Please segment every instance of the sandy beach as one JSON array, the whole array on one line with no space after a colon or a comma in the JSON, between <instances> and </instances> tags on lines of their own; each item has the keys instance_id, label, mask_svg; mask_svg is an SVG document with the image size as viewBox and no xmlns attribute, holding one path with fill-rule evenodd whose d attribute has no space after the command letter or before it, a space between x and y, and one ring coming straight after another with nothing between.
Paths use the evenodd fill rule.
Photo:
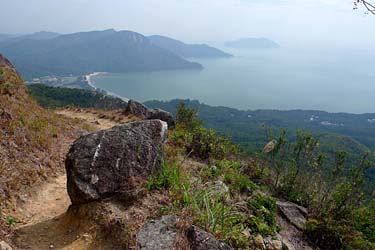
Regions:
<instances>
[{"instance_id":1,"label":"sandy beach","mask_svg":"<svg viewBox=\"0 0 375 250\"><path fill-rule=\"evenodd\" d=\"M85 76L86 78L87 83L93 88L96 89L98 89L93 85L92 80L91 78L95 76L102 75L100 74L105 74L108 72L94 72L92 73L91 73Z\"/></svg>"},{"instance_id":2,"label":"sandy beach","mask_svg":"<svg viewBox=\"0 0 375 250\"><path fill-rule=\"evenodd\" d=\"M90 86L96 90L99 89L96 86L95 87L92 81L92 77L104 74L107 74L107 72L94 72L92 73L91 73L85 76L86 78L86 80L89 86ZM117 94L112 92L106 91L107 94L121 99L124 101L128 102L129 100L130 99L121 96Z\"/></svg>"}]
</instances>

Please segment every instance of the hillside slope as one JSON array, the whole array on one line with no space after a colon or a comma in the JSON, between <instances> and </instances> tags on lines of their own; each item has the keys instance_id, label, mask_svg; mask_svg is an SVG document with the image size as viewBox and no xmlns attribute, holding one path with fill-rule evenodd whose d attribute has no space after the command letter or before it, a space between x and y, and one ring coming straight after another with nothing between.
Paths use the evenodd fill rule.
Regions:
<instances>
[{"instance_id":1,"label":"hillside slope","mask_svg":"<svg viewBox=\"0 0 375 250\"><path fill-rule=\"evenodd\" d=\"M205 44L187 44L177 40L168 37L157 35L148 37L152 43L159 47L166 49L184 58L194 57L197 58L211 58L232 57L232 55L215 48L209 46Z\"/></svg>"},{"instance_id":2,"label":"hillside slope","mask_svg":"<svg viewBox=\"0 0 375 250\"><path fill-rule=\"evenodd\" d=\"M15 63L15 65L24 77L28 78L47 75L82 75L93 72L108 72L117 73L141 71L169 70L178 69L202 69L200 64L187 61L167 50L158 47L151 43L147 38L140 34L130 31L124 31L106 30L102 31L83 32L59 36L52 39L40 39L36 40L26 39L14 42L6 42L0 43L0 50Z\"/></svg>"},{"instance_id":3,"label":"hillside slope","mask_svg":"<svg viewBox=\"0 0 375 250\"><path fill-rule=\"evenodd\" d=\"M37 105L35 101L31 100L28 95L22 79L10 62L0 54L0 174L0 207L1 211L0 216L0 239L5 233L7 228L4 224L4 218L8 211L15 210L18 203L27 199L28 190L35 185L62 171L65 154L73 140L86 130L72 120L64 118L49 112Z\"/></svg>"},{"instance_id":4,"label":"hillside slope","mask_svg":"<svg viewBox=\"0 0 375 250\"><path fill-rule=\"evenodd\" d=\"M47 86L43 84L32 84L27 86L30 95L37 100L38 103L43 107L48 109L61 108L68 106L73 106L78 107L85 108L112 109L126 109L127 103L121 99L116 97L109 96L98 92L84 89L80 89L57 87L53 87Z\"/></svg>"}]
</instances>

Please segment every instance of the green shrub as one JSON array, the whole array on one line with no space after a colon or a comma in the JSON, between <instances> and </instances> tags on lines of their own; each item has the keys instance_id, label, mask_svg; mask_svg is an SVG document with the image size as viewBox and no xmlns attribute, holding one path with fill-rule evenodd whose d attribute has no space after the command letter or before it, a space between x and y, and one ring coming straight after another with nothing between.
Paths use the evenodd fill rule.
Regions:
<instances>
[{"instance_id":1,"label":"green shrub","mask_svg":"<svg viewBox=\"0 0 375 250\"><path fill-rule=\"evenodd\" d=\"M276 219L277 209L276 202L273 198L260 194L258 194L248 200L247 204L252 213L252 215L248 218L247 223L251 229L253 233L258 233L264 236L267 235L272 235L279 229L276 225Z\"/></svg>"},{"instance_id":2,"label":"green shrub","mask_svg":"<svg viewBox=\"0 0 375 250\"><path fill-rule=\"evenodd\" d=\"M368 206L366 207L362 207L356 210L354 214L354 228L359 231L363 234L363 238L374 243L375 243L375 200L372 200Z\"/></svg>"},{"instance_id":3,"label":"green shrub","mask_svg":"<svg viewBox=\"0 0 375 250\"><path fill-rule=\"evenodd\" d=\"M181 178L180 169L174 164L168 164L162 163L162 167L159 173L158 173L150 178L148 182L146 184L147 189L150 190L160 190L178 186L181 184Z\"/></svg>"},{"instance_id":4,"label":"green shrub","mask_svg":"<svg viewBox=\"0 0 375 250\"><path fill-rule=\"evenodd\" d=\"M247 176L240 173L236 170L232 169L230 169L225 173L224 177L224 181L225 183L230 185L235 191L239 192L243 192L247 191L251 192L257 189L257 185L250 180Z\"/></svg>"},{"instance_id":5,"label":"green shrub","mask_svg":"<svg viewBox=\"0 0 375 250\"><path fill-rule=\"evenodd\" d=\"M16 220L12 217L11 216L7 216L5 220L9 226L14 226L16 224Z\"/></svg>"},{"instance_id":6,"label":"green shrub","mask_svg":"<svg viewBox=\"0 0 375 250\"><path fill-rule=\"evenodd\" d=\"M188 131L192 131L197 128L202 126L202 122L198 117L198 111L193 109L188 108L186 104L184 102L180 102L177 107L176 118L176 122L178 126L188 130Z\"/></svg>"}]
</instances>

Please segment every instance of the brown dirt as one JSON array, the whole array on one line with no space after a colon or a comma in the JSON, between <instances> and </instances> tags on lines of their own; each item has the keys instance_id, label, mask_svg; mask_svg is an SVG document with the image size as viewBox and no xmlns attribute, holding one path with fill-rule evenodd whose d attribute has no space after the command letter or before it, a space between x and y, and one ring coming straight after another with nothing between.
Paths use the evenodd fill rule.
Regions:
<instances>
[{"instance_id":1,"label":"brown dirt","mask_svg":"<svg viewBox=\"0 0 375 250\"><path fill-rule=\"evenodd\" d=\"M119 124L126 123L138 120L138 118L131 116L126 116L122 114L123 110L114 110L110 111L106 110L84 109L71 108L69 109L65 109L56 111L56 113L70 118L77 119L87 122L97 130L100 129L107 129Z\"/></svg>"},{"instance_id":2,"label":"brown dirt","mask_svg":"<svg viewBox=\"0 0 375 250\"><path fill-rule=\"evenodd\" d=\"M105 239L98 239L97 235L98 231L98 223L95 221L88 221L82 218L82 213L78 214L66 212L71 204L69 197L66 191L66 178L65 173L61 172L54 178L49 181L37 186L28 192L11 214L17 221L12 240L15 249L31 249L35 250L52 249L67 249L71 250L92 249L113 249ZM66 109L55 112L63 117L73 118L76 124L84 125L88 125L91 130L97 130L109 128L118 124L136 120L136 118L123 116L119 111L102 111L79 109ZM139 204L134 206L125 213L132 221L137 218L143 221L150 213L145 211L134 214L134 210L138 211L150 209L155 206L147 204L148 201L144 201ZM66 155L74 138L70 138L59 142L59 149Z\"/></svg>"}]
</instances>

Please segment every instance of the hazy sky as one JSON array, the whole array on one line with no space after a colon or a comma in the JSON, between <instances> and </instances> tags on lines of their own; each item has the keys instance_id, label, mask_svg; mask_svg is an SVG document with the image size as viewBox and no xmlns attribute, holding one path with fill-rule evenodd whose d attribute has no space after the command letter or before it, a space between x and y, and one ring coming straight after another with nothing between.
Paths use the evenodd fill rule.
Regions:
<instances>
[{"instance_id":1,"label":"hazy sky","mask_svg":"<svg viewBox=\"0 0 375 250\"><path fill-rule=\"evenodd\" d=\"M166 35L189 42L202 42L217 43L242 37L253 36L262 36L271 38L286 46L325 46L329 47L368 46L375 44L375 16L363 15L364 10L353 11L353 0L0 0L2 8L0 19L0 33L28 33L43 30L65 33L112 28L119 30L123 29L136 31L147 35L152 34L159 34Z\"/></svg>"}]
</instances>

